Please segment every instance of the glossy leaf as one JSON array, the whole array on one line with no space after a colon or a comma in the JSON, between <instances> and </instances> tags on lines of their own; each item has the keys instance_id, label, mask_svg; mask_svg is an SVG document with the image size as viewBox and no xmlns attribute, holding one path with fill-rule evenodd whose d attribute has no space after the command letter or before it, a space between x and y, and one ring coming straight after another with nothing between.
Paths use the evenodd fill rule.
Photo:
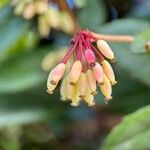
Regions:
<instances>
[{"instance_id":1,"label":"glossy leaf","mask_svg":"<svg viewBox=\"0 0 150 150\"><path fill-rule=\"evenodd\" d=\"M123 120L118 126L114 128L108 136L105 141L102 149L117 150L123 149L124 150L143 149L150 149L150 144L149 140L150 134L150 120L148 119L150 114L150 106L147 106L130 115L126 116Z\"/></svg>"}]
</instances>

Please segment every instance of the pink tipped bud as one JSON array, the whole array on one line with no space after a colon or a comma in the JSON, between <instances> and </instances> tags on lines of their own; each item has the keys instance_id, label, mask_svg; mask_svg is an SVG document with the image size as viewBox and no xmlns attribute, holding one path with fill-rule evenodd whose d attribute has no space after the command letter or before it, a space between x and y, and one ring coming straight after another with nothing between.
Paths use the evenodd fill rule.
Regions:
<instances>
[{"instance_id":1,"label":"pink tipped bud","mask_svg":"<svg viewBox=\"0 0 150 150\"><path fill-rule=\"evenodd\" d=\"M104 84L99 86L101 87L100 88L102 93L105 97L106 101L108 101L112 99L112 95L111 97L112 93L112 87L110 82L106 75L104 73Z\"/></svg>"},{"instance_id":2,"label":"pink tipped bud","mask_svg":"<svg viewBox=\"0 0 150 150\"><path fill-rule=\"evenodd\" d=\"M51 84L56 85L62 77L64 73L65 69L65 64L63 63L61 63L57 65L50 73L48 77L48 80Z\"/></svg>"},{"instance_id":3,"label":"pink tipped bud","mask_svg":"<svg viewBox=\"0 0 150 150\"><path fill-rule=\"evenodd\" d=\"M94 67L93 68L93 72L96 80L99 84L103 84L104 76L103 70L100 64L96 62Z\"/></svg>"},{"instance_id":4,"label":"pink tipped bud","mask_svg":"<svg viewBox=\"0 0 150 150\"><path fill-rule=\"evenodd\" d=\"M82 65L80 61L78 59L77 62L76 60L72 66L70 73L70 84L73 85L76 83L79 78L82 68Z\"/></svg>"},{"instance_id":5,"label":"pink tipped bud","mask_svg":"<svg viewBox=\"0 0 150 150\"><path fill-rule=\"evenodd\" d=\"M108 61L104 60L101 62L103 70L105 74L108 78L113 86L115 84L118 82L115 80L115 76L112 68Z\"/></svg>"},{"instance_id":6,"label":"pink tipped bud","mask_svg":"<svg viewBox=\"0 0 150 150\"><path fill-rule=\"evenodd\" d=\"M98 40L97 42L97 46L101 53L107 58L113 60L115 59L114 54L112 50L109 46L106 41L102 40Z\"/></svg>"},{"instance_id":7,"label":"pink tipped bud","mask_svg":"<svg viewBox=\"0 0 150 150\"><path fill-rule=\"evenodd\" d=\"M81 72L79 79L77 83L79 91L79 97L82 99L84 99L85 95L86 88L86 84L87 80L86 82L86 77L85 73Z\"/></svg>"},{"instance_id":8,"label":"pink tipped bud","mask_svg":"<svg viewBox=\"0 0 150 150\"><path fill-rule=\"evenodd\" d=\"M91 67L94 67L95 65L95 55L91 49L86 49L85 54L86 59L88 63Z\"/></svg>"},{"instance_id":9,"label":"pink tipped bud","mask_svg":"<svg viewBox=\"0 0 150 150\"><path fill-rule=\"evenodd\" d=\"M96 81L93 73L92 70L88 70L86 73L87 82L87 86L91 93L91 95L96 95L97 91L96 93Z\"/></svg>"}]
</instances>

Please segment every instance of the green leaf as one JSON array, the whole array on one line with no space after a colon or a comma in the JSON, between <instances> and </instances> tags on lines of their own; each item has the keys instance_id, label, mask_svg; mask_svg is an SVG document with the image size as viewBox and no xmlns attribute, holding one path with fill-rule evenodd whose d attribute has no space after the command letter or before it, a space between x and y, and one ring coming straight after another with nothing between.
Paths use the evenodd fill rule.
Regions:
<instances>
[{"instance_id":1,"label":"green leaf","mask_svg":"<svg viewBox=\"0 0 150 150\"><path fill-rule=\"evenodd\" d=\"M143 53L147 52L145 48L145 44L146 45L149 40L150 42L150 30L147 30L143 32L136 35L135 38L134 42L132 43L130 48L132 52L137 53Z\"/></svg>"},{"instance_id":2,"label":"green leaf","mask_svg":"<svg viewBox=\"0 0 150 150\"><path fill-rule=\"evenodd\" d=\"M0 93L12 93L21 91L35 87L39 85L46 79L44 74L41 69L41 62L46 52L47 51L41 51L43 52L36 51L38 52L34 52L25 54L21 54L16 56L9 59L5 62L1 64L0 69L1 70L0 77Z\"/></svg>"},{"instance_id":3,"label":"green leaf","mask_svg":"<svg viewBox=\"0 0 150 150\"><path fill-rule=\"evenodd\" d=\"M146 20L138 19L121 19L114 21L110 23L108 23L98 28L97 27L97 32L99 31L100 33L111 34L121 34L125 35L129 34L130 35L134 35L143 31L147 29L149 29L150 25L150 22Z\"/></svg>"},{"instance_id":4,"label":"green leaf","mask_svg":"<svg viewBox=\"0 0 150 150\"><path fill-rule=\"evenodd\" d=\"M7 7L0 11L0 19L3 21L0 21L0 62L7 58L11 55L25 51L26 51L27 48L33 48L37 42L38 38L37 34L34 33L34 37L32 32L29 31L30 23L18 17L13 16L11 13L12 13L11 8Z\"/></svg>"},{"instance_id":5,"label":"green leaf","mask_svg":"<svg viewBox=\"0 0 150 150\"><path fill-rule=\"evenodd\" d=\"M0 94L0 128L8 126L17 125L22 125L31 123L36 122L50 121L52 126L54 123L56 127L60 122L63 122L67 120L66 116L65 118L62 116L66 115L67 110L65 103L60 101L59 99L59 95L57 92L53 95L49 95L46 91L46 83L39 87L33 90L28 90L24 92L20 93L4 94Z\"/></svg>"},{"instance_id":6,"label":"green leaf","mask_svg":"<svg viewBox=\"0 0 150 150\"><path fill-rule=\"evenodd\" d=\"M148 119L150 115L150 105L146 107L145 107L130 115L126 116L123 120L118 126L113 129L106 139L102 148L102 149L107 150L121 150L119 149L128 150L134 150L139 149L143 150L146 149L150 149L150 144L149 140L150 134L150 119Z\"/></svg>"},{"instance_id":7,"label":"green leaf","mask_svg":"<svg viewBox=\"0 0 150 150\"><path fill-rule=\"evenodd\" d=\"M102 0L97 0L93 1L91 0L87 0L86 3L86 4L78 13L78 19L80 24L82 28L88 28L92 30L94 30L99 27L99 25L103 24L106 20L106 13L105 6Z\"/></svg>"}]
</instances>

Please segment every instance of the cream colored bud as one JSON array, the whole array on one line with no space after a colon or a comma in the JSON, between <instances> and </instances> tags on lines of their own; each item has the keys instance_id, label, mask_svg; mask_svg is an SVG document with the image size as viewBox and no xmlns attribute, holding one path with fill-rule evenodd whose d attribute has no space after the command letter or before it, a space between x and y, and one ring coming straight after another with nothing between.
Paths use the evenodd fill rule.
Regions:
<instances>
[{"instance_id":1,"label":"cream colored bud","mask_svg":"<svg viewBox=\"0 0 150 150\"><path fill-rule=\"evenodd\" d=\"M108 101L112 99L112 87L110 82L106 75L104 73L104 84L99 86L101 87L100 88L103 95L104 95L106 100Z\"/></svg>"},{"instance_id":2,"label":"cream colored bud","mask_svg":"<svg viewBox=\"0 0 150 150\"><path fill-rule=\"evenodd\" d=\"M55 28L59 28L57 27L61 26L60 21L60 15L59 11L54 9L50 8L45 15L47 21L50 27Z\"/></svg>"},{"instance_id":3,"label":"cream colored bud","mask_svg":"<svg viewBox=\"0 0 150 150\"><path fill-rule=\"evenodd\" d=\"M77 83L74 87L74 91L71 101L72 101L71 105L74 106L78 106L80 101L79 93Z\"/></svg>"},{"instance_id":4,"label":"cream colored bud","mask_svg":"<svg viewBox=\"0 0 150 150\"><path fill-rule=\"evenodd\" d=\"M65 12L61 12L60 16L61 14L60 19L60 26L63 31L67 33L73 33L75 28L74 25L74 24L73 20L69 14Z\"/></svg>"},{"instance_id":5,"label":"cream colored bud","mask_svg":"<svg viewBox=\"0 0 150 150\"><path fill-rule=\"evenodd\" d=\"M112 50L109 45L108 45L106 41L102 40L98 40L97 42L97 46L101 53L107 58L113 60L115 59L114 54Z\"/></svg>"},{"instance_id":6,"label":"cream colored bud","mask_svg":"<svg viewBox=\"0 0 150 150\"><path fill-rule=\"evenodd\" d=\"M48 77L48 80L50 80L51 84L55 85L56 84L57 84L62 77L64 73L65 69L65 64L63 63L61 63L57 65L50 73Z\"/></svg>"},{"instance_id":7,"label":"cream colored bud","mask_svg":"<svg viewBox=\"0 0 150 150\"><path fill-rule=\"evenodd\" d=\"M49 79L47 82L47 89L48 87L47 91L49 94L53 94L53 90L56 88L57 84L54 85L50 83Z\"/></svg>"},{"instance_id":8,"label":"cream colored bud","mask_svg":"<svg viewBox=\"0 0 150 150\"><path fill-rule=\"evenodd\" d=\"M23 13L23 17L26 19L31 19L35 14L35 12L33 3L30 3L24 8Z\"/></svg>"},{"instance_id":9,"label":"cream colored bud","mask_svg":"<svg viewBox=\"0 0 150 150\"><path fill-rule=\"evenodd\" d=\"M82 69L82 65L80 61L78 60L74 62L71 68L70 75L70 84L73 85L76 83L80 76L81 71Z\"/></svg>"},{"instance_id":10,"label":"cream colored bud","mask_svg":"<svg viewBox=\"0 0 150 150\"><path fill-rule=\"evenodd\" d=\"M81 72L79 79L77 83L79 91L79 97L82 99L84 99L85 95L86 87L87 82L86 84L87 80L86 82L86 77L85 73Z\"/></svg>"},{"instance_id":11,"label":"cream colored bud","mask_svg":"<svg viewBox=\"0 0 150 150\"><path fill-rule=\"evenodd\" d=\"M90 91L92 95L96 95L97 91L96 93L96 81L93 73L92 70L88 70L86 73L87 83L88 88Z\"/></svg>"},{"instance_id":12,"label":"cream colored bud","mask_svg":"<svg viewBox=\"0 0 150 150\"><path fill-rule=\"evenodd\" d=\"M101 65L97 62L96 62L94 67L93 68L93 72L96 80L99 84L103 84L104 76L103 70Z\"/></svg>"},{"instance_id":13,"label":"cream colored bud","mask_svg":"<svg viewBox=\"0 0 150 150\"><path fill-rule=\"evenodd\" d=\"M41 0L36 0L34 3L34 7L37 14L42 14L46 12L47 10L48 12L48 4L49 6L48 2Z\"/></svg>"},{"instance_id":14,"label":"cream colored bud","mask_svg":"<svg viewBox=\"0 0 150 150\"><path fill-rule=\"evenodd\" d=\"M65 78L63 79L61 84L60 89L61 100L66 101L67 99L67 77L63 77Z\"/></svg>"},{"instance_id":15,"label":"cream colored bud","mask_svg":"<svg viewBox=\"0 0 150 150\"><path fill-rule=\"evenodd\" d=\"M115 79L114 71L113 70L109 62L105 60L104 60L101 62L103 70L105 74L110 81L112 85L116 84L117 82Z\"/></svg>"},{"instance_id":16,"label":"cream colored bud","mask_svg":"<svg viewBox=\"0 0 150 150\"><path fill-rule=\"evenodd\" d=\"M67 75L67 85L65 86L67 86L66 90L67 96L67 100L71 100L73 96L75 90L75 86L71 86L69 82L71 80L69 79L70 77L71 76Z\"/></svg>"},{"instance_id":17,"label":"cream colored bud","mask_svg":"<svg viewBox=\"0 0 150 150\"><path fill-rule=\"evenodd\" d=\"M45 16L39 16L38 19L38 29L41 36L46 37L48 36L50 31L50 27L49 24L48 24L46 19Z\"/></svg>"},{"instance_id":18,"label":"cream colored bud","mask_svg":"<svg viewBox=\"0 0 150 150\"><path fill-rule=\"evenodd\" d=\"M92 96L90 91L87 87L85 97L84 101L85 100L87 102L88 106L92 106L95 105L94 98L93 94Z\"/></svg>"}]
</instances>

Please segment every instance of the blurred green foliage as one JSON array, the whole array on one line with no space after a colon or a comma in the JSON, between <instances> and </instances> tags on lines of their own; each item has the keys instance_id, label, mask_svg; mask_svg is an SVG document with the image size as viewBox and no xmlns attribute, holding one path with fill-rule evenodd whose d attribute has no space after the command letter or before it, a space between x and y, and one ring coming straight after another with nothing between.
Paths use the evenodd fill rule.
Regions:
<instances>
[{"instance_id":1,"label":"blurred green foliage","mask_svg":"<svg viewBox=\"0 0 150 150\"><path fill-rule=\"evenodd\" d=\"M113 34L135 35L135 40L132 44L110 43L112 48L116 54L118 60L116 65L114 65L115 70L119 83L113 89L113 100L106 106L100 93L96 97L97 106L93 108L88 108L83 105L73 109L69 104L59 101L59 92L57 89L54 95L50 96L46 93L46 81L47 73L42 71L41 64L43 58L49 51L64 46L68 46L69 36L57 31L52 31L47 39L42 39L37 32L35 19L28 21L14 15L12 9L6 0L0 1L0 129L0 149L4 150L37 149L50 149L49 147L56 149L83 149L98 149L99 143L103 141L106 133L101 132L102 136L96 132L96 136L92 137L90 133L95 131L107 118L101 116L101 112L106 112L110 114L119 115L125 115L149 104L150 96L150 54L145 51L144 46L149 39L150 22L149 17L149 9L145 9L144 3L140 6L130 4L134 1L125 1L128 12L125 12L118 0L110 1L97 0L93 1L87 0L81 9L75 11L78 20L81 27L89 29L100 33ZM104 148L113 145L116 150L118 144L123 150L125 145L121 142L130 136L131 142L128 140L128 149L136 149L137 144L140 139L145 138L150 139L148 120L149 107L144 107L139 111L132 115L127 116L123 122L115 129L112 132L105 141ZM115 12L122 11L120 16L125 16L114 21L111 21L111 15L113 15L112 7L115 7ZM84 138L79 134L86 129L87 122L92 122L90 125L91 132L84 133ZM150 149L150 144L145 140L146 143L140 142L140 148L143 149L145 148ZM135 125L136 130L133 139L130 135ZM74 148L73 145L77 145L76 140L81 144ZM99 122L99 113L103 120ZM80 122L83 128L79 128ZM103 109L98 110L101 106ZM38 126L41 122L43 125ZM142 128L145 132L141 132ZM66 144L62 144L65 140ZM90 136L93 139L90 141ZM108 123L111 124L113 120ZM104 127L100 129L105 130ZM62 145L57 147L60 143ZM118 4L116 9L115 5ZM93 123L94 118L96 121ZM71 135L71 140L69 135Z\"/></svg>"}]
</instances>

